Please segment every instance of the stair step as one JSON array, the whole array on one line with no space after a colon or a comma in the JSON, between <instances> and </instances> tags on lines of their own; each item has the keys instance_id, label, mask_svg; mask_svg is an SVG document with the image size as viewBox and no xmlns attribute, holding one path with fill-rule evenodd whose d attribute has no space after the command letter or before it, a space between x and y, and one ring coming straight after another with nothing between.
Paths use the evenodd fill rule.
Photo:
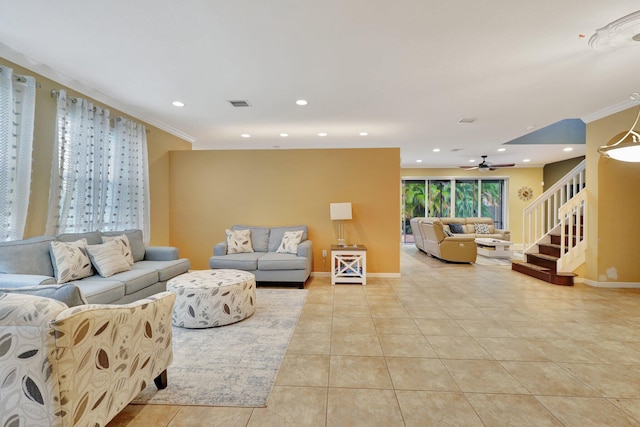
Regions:
<instances>
[{"instance_id":1,"label":"stair step","mask_svg":"<svg viewBox=\"0 0 640 427\"><path fill-rule=\"evenodd\" d=\"M573 279L576 275L572 273L556 273L547 268L538 265L516 260L512 260L512 270L516 271L552 284L566 286L573 286Z\"/></svg>"},{"instance_id":2,"label":"stair step","mask_svg":"<svg viewBox=\"0 0 640 427\"><path fill-rule=\"evenodd\" d=\"M557 244L549 243L539 243L538 246L540 253L543 254L553 256L559 258L562 250L561 245ZM566 252L566 247L565 250Z\"/></svg>"},{"instance_id":3,"label":"stair step","mask_svg":"<svg viewBox=\"0 0 640 427\"><path fill-rule=\"evenodd\" d=\"M538 253L526 253L526 259L527 263L533 264L544 267L554 272L556 271L558 257L550 255Z\"/></svg>"}]
</instances>

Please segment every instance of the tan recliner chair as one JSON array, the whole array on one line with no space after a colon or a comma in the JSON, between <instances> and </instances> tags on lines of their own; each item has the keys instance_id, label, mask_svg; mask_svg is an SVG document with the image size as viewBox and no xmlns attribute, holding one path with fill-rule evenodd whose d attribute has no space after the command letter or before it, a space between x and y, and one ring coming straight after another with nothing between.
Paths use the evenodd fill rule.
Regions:
<instances>
[{"instance_id":1,"label":"tan recliner chair","mask_svg":"<svg viewBox=\"0 0 640 427\"><path fill-rule=\"evenodd\" d=\"M105 305L89 304L70 307L59 301L39 296L7 293L0 296L0 426L104 426L143 390L153 380L160 389L166 386L166 370L172 360L171 317L175 295L169 292L163 292L126 305Z\"/></svg>"},{"instance_id":2,"label":"tan recliner chair","mask_svg":"<svg viewBox=\"0 0 640 427\"><path fill-rule=\"evenodd\" d=\"M471 263L476 261L477 251L477 247L474 237L466 236L457 236L449 237L444 231L443 223L439 219L425 218L416 222L421 234L423 247L419 248L428 254L445 261L465 263Z\"/></svg>"}]
</instances>

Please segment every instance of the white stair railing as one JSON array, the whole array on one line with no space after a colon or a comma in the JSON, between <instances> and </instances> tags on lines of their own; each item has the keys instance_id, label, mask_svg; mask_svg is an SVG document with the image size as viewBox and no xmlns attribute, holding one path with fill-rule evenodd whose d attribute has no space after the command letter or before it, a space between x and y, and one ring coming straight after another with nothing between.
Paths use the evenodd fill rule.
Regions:
<instances>
[{"instance_id":1,"label":"white stair railing","mask_svg":"<svg viewBox=\"0 0 640 427\"><path fill-rule=\"evenodd\" d=\"M559 209L561 237L561 245L560 258L557 262L557 272L572 272L586 261L586 237L584 233L584 226L586 223L587 201L587 190L583 189Z\"/></svg>"},{"instance_id":2,"label":"white stair railing","mask_svg":"<svg viewBox=\"0 0 640 427\"><path fill-rule=\"evenodd\" d=\"M585 178L586 160L584 160L525 208L523 212L523 248L526 253L542 239L553 229L560 224L561 220L560 208L580 192L584 189L586 183Z\"/></svg>"}]
</instances>

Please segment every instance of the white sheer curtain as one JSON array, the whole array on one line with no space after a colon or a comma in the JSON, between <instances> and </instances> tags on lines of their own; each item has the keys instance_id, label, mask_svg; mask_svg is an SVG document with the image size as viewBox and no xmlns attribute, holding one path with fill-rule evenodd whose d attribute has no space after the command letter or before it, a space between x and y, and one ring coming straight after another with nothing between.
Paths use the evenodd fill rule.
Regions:
<instances>
[{"instance_id":1,"label":"white sheer curtain","mask_svg":"<svg viewBox=\"0 0 640 427\"><path fill-rule=\"evenodd\" d=\"M34 77L15 75L10 67L0 66L0 241L17 240L23 237L27 214L30 192L35 102L36 81Z\"/></svg>"},{"instance_id":2,"label":"white sheer curtain","mask_svg":"<svg viewBox=\"0 0 640 427\"><path fill-rule=\"evenodd\" d=\"M112 145L111 158L113 162L110 172L110 184L107 188L107 214L104 229L113 230L121 230L135 228L141 229L147 244L150 232L150 209L147 142L145 126L120 116L115 121L112 136Z\"/></svg>"},{"instance_id":3,"label":"white sheer curtain","mask_svg":"<svg viewBox=\"0 0 640 427\"><path fill-rule=\"evenodd\" d=\"M57 108L56 131L46 230L47 234L57 234L67 232L82 232L100 230L103 224L106 201L106 194L103 188L108 179L109 165L109 141L110 135L109 110L94 106L91 102L80 98L68 97L64 90L59 90Z\"/></svg>"},{"instance_id":4,"label":"white sheer curtain","mask_svg":"<svg viewBox=\"0 0 640 427\"><path fill-rule=\"evenodd\" d=\"M113 130L110 126L109 110L100 108L81 98L70 98L62 89L58 96L57 123L57 136L51 184L47 225L47 233L82 232L99 230L112 231L135 228L143 231L144 240L148 243L150 228L148 164L146 133L145 127L126 118L115 118Z\"/></svg>"}]
</instances>

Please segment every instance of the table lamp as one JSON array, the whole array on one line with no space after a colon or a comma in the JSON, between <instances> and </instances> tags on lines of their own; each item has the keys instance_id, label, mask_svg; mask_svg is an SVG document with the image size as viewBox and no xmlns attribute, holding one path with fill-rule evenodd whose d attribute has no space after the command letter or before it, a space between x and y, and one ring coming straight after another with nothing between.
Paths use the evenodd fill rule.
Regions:
<instances>
[{"instance_id":1,"label":"table lamp","mask_svg":"<svg viewBox=\"0 0 640 427\"><path fill-rule=\"evenodd\" d=\"M346 247L344 236L344 227L343 221L352 219L352 207L350 201L345 203L330 203L330 215L332 221L337 221L338 231L338 246Z\"/></svg>"}]
</instances>

